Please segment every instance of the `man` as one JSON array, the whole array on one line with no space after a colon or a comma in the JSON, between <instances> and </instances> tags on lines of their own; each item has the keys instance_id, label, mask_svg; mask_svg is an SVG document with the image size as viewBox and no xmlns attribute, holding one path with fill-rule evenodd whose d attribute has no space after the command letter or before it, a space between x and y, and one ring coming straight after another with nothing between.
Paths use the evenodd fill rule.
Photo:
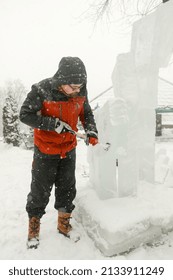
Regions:
<instances>
[{"instance_id":1,"label":"man","mask_svg":"<svg viewBox=\"0 0 173 280\"><path fill-rule=\"evenodd\" d=\"M97 129L91 108L88 102L86 85L87 83L87 76L85 67L82 61L77 57L63 57L59 64L59 68L53 77L44 80L33 86L21 108L20 115L20 120L24 123L34 128L34 158L32 168L32 174L31 189L28 195L26 208L29 218L28 248L36 248L39 244L40 220L43 215L47 206L53 185L55 184L55 203L54 207L58 210L58 231L68 238L72 238L73 230L70 221L72 212L75 207L73 201L76 195L75 165L76 159L76 155L75 148L77 144L76 136L78 119L82 122L86 135L86 144L96 145L98 141Z\"/></svg>"}]
</instances>

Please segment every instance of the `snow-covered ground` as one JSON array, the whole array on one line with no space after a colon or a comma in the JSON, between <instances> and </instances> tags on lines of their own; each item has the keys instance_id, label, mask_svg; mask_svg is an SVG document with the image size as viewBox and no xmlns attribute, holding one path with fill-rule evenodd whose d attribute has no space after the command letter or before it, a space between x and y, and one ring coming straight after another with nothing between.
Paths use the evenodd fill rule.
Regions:
<instances>
[{"instance_id":1,"label":"snow-covered ground","mask_svg":"<svg viewBox=\"0 0 173 280\"><path fill-rule=\"evenodd\" d=\"M7 145L0 141L0 164L1 162L0 172L1 183L0 192L0 260L17 260L21 259L36 260L95 260L107 259L126 260L173 260L173 232L162 235L161 239L152 246L142 245L131 252L112 257L106 257L101 253L99 249L95 247L93 240L88 236L81 223L77 223L74 218L72 223L79 229L81 235L81 239L78 243L74 243L57 233L56 227L57 219L57 211L53 208L54 200L54 189L48 206L46 215L42 219L41 226L40 247L36 250L27 250L26 245L28 222L28 218L25 211L26 197L29 191L31 176L31 167L33 151ZM156 142L156 154L157 178L160 180L167 173L166 178L158 190L158 198L160 190L173 190L173 149L172 142ZM77 171L76 169L78 195L85 191L88 183L88 167L85 144L80 140L77 150ZM169 196L165 196L164 206L167 202L169 210L170 201ZM75 210L75 216L78 215L77 210ZM159 213L163 210L158 209Z\"/></svg>"}]
</instances>

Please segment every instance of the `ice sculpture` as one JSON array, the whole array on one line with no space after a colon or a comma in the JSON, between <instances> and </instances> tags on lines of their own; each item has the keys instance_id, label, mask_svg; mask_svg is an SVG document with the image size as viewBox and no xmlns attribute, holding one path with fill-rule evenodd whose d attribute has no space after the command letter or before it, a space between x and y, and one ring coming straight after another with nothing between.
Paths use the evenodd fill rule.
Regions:
<instances>
[{"instance_id":1,"label":"ice sculpture","mask_svg":"<svg viewBox=\"0 0 173 280\"><path fill-rule=\"evenodd\" d=\"M139 180L144 180L154 184L155 140L155 109L157 105L158 77L159 68L167 66L171 55L173 51L173 42L172 21L173 1L168 1L168 3L160 6L157 11L149 15L134 23L132 32L131 49L129 53L120 54L117 58L116 64L112 75L112 79L115 99L110 100L97 112L96 117L99 133L99 139L101 143L111 142L111 147L108 152L104 151L101 146L90 147L88 156L90 168L90 180L100 197L104 199L119 196L124 196L133 195L136 193Z\"/></svg>"}]
</instances>

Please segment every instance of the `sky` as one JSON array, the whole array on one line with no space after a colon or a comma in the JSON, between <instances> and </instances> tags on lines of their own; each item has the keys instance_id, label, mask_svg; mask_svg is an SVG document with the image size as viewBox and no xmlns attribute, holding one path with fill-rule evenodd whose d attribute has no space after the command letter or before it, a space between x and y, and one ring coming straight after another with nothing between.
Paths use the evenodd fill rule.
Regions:
<instances>
[{"instance_id":1,"label":"sky","mask_svg":"<svg viewBox=\"0 0 173 280\"><path fill-rule=\"evenodd\" d=\"M60 59L64 56L78 56L84 61L88 74L88 82L89 98L91 99L103 91L111 85L111 76L116 60L117 54L128 51L130 43L130 32L121 32L116 22L116 17L114 22L101 21L95 26L91 16L94 10L90 7L94 0L35 0L0 0L0 37L1 41L0 48L0 87L4 86L5 82L9 80L20 79L29 91L32 84L51 76L57 71Z\"/></svg>"}]
</instances>

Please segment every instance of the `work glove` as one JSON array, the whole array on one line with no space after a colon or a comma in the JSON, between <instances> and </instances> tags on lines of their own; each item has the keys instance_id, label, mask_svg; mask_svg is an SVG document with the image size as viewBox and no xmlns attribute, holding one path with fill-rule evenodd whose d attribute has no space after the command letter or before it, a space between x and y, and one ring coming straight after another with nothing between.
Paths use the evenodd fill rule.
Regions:
<instances>
[{"instance_id":1,"label":"work glove","mask_svg":"<svg viewBox=\"0 0 173 280\"><path fill-rule=\"evenodd\" d=\"M86 137L85 141L86 145L89 145L90 144L94 146L97 144L98 144L98 134L96 132L92 131L87 131L86 133Z\"/></svg>"},{"instance_id":2,"label":"work glove","mask_svg":"<svg viewBox=\"0 0 173 280\"><path fill-rule=\"evenodd\" d=\"M57 117L55 127L55 131L60 134L60 133L69 132L73 134L75 134L75 133L71 127L71 126L67 124L68 123L62 121L58 118Z\"/></svg>"}]
</instances>

